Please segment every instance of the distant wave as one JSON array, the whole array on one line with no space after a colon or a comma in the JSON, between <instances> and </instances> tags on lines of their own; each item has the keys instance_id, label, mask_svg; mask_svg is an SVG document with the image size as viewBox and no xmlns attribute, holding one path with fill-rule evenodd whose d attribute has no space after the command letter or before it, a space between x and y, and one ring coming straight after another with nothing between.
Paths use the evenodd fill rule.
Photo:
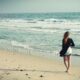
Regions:
<instances>
[{"instance_id":1,"label":"distant wave","mask_svg":"<svg viewBox=\"0 0 80 80\"><path fill-rule=\"evenodd\" d=\"M53 26L53 27L56 26L56 29L58 25L58 28L60 28L62 25L67 25L68 24L68 26L67 26L68 27L68 26L71 26L72 27L73 26L74 28L77 25L79 26L80 25L80 21L77 21L75 20L75 21L71 21L71 20L65 20L65 19L43 19L43 20L40 20L40 19L31 19L31 20L27 20L27 19L0 19L0 26L8 26L8 27L15 27L16 26L16 27L33 27L34 26L35 27L36 26L37 27L37 26L41 26L45 28L47 26L48 29L48 26ZM71 25L72 25L72 26ZM60 27L59 26L60 26ZM70 28L70 27L69 28Z\"/></svg>"},{"instance_id":2,"label":"distant wave","mask_svg":"<svg viewBox=\"0 0 80 80\"><path fill-rule=\"evenodd\" d=\"M80 24L80 21L74 21L62 19L56 19L52 18L50 19L29 19L31 20L23 19L0 19L0 28L7 27L5 28L14 29L22 29L27 30L38 31L42 32L40 31L47 32L52 32L50 33L54 32L57 32L59 30L68 30L74 32L80 33L80 25L76 25L79 24Z\"/></svg>"},{"instance_id":3,"label":"distant wave","mask_svg":"<svg viewBox=\"0 0 80 80\"><path fill-rule=\"evenodd\" d=\"M41 22L39 23L44 22L50 22L55 23L59 22L62 23L60 22L69 23L73 23L73 22L77 24L80 24L80 20L75 20L77 19L73 20L61 19L50 18L48 19L12 19L8 18L6 19L2 18L4 19L0 19L0 21L5 22L22 22L26 23L24 22L28 23L32 23Z\"/></svg>"},{"instance_id":4,"label":"distant wave","mask_svg":"<svg viewBox=\"0 0 80 80\"><path fill-rule=\"evenodd\" d=\"M53 18L49 19L44 19L45 22L55 22L53 23L60 22L66 22L68 20L64 19L56 19Z\"/></svg>"}]
</instances>

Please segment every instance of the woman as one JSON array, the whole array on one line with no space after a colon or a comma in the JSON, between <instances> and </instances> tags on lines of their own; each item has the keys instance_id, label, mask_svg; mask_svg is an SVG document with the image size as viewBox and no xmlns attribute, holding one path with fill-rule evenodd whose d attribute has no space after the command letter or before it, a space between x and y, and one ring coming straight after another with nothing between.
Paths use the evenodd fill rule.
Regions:
<instances>
[{"instance_id":1,"label":"woman","mask_svg":"<svg viewBox=\"0 0 80 80\"><path fill-rule=\"evenodd\" d=\"M70 65L70 57L72 52L71 47L74 47L75 45L72 39L70 38L69 37L69 32L65 32L64 35L62 42L62 50L60 52L60 56L62 56L64 61L64 64L67 70L65 71L68 72L69 71Z\"/></svg>"}]
</instances>

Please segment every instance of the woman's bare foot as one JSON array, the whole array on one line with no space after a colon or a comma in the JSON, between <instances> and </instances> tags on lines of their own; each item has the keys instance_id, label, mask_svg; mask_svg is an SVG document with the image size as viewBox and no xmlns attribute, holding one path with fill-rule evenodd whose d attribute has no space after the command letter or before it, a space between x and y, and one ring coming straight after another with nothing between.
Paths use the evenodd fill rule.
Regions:
<instances>
[{"instance_id":1,"label":"woman's bare foot","mask_svg":"<svg viewBox=\"0 0 80 80\"><path fill-rule=\"evenodd\" d=\"M70 71L67 70L64 72L68 73Z\"/></svg>"}]
</instances>

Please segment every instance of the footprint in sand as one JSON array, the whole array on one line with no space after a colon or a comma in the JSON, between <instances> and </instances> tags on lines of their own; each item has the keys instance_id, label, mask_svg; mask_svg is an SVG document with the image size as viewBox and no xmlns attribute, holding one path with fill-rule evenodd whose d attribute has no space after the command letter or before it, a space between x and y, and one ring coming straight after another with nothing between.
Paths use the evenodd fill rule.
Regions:
<instances>
[{"instance_id":1,"label":"footprint in sand","mask_svg":"<svg viewBox=\"0 0 80 80\"><path fill-rule=\"evenodd\" d=\"M28 76L28 73L24 74L27 76Z\"/></svg>"},{"instance_id":2,"label":"footprint in sand","mask_svg":"<svg viewBox=\"0 0 80 80\"><path fill-rule=\"evenodd\" d=\"M20 71L25 71L22 69L20 69Z\"/></svg>"},{"instance_id":3,"label":"footprint in sand","mask_svg":"<svg viewBox=\"0 0 80 80\"><path fill-rule=\"evenodd\" d=\"M4 77L0 75L0 80L2 80L3 77L4 79Z\"/></svg>"},{"instance_id":4,"label":"footprint in sand","mask_svg":"<svg viewBox=\"0 0 80 80\"><path fill-rule=\"evenodd\" d=\"M27 73L24 75L28 76L30 74ZM27 77L30 79L31 79L31 77Z\"/></svg>"},{"instance_id":5,"label":"footprint in sand","mask_svg":"<svg viewBox=\"0 0 80 80\"><path fill-rule=\"evenodd\" d=\"M5 73L6 75L10 75L10 73Z\"/></svg>"},{"instance_id":6,"label":"footprint in sand","mask_svg":"<svg viewBox=\"0 0 80 80\"><path fill-rule=\"evenodd\" d=\"M40 75L41 78L45 76L41 75Z\"/></svg>"},{"instance_id":7,"label":"footprint in sand","mask_svg":"<svg viewBox=\"0 0 80 80\"><path fill-rule=\"evenodd\" d=\"M19 71L19 69L16 69L16 71Z\"/></svg>"},{"instance_id":8,"label":"footprint in sand","mask_svg":"<svg viewBox=\"0 0 80 80\"><path fill-rule=\"evenodd\" d=\"M31 79L31 77L27 77L30 79Z\"/></svg>"}]
</instances>

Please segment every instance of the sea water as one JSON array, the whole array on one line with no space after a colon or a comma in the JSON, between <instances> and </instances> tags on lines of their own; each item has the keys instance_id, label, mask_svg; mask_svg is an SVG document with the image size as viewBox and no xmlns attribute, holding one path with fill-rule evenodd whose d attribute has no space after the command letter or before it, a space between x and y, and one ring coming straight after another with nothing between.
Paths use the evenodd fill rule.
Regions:
<instances>
[{"instance_id":1,"label":"sea water","mask_svg":"<svg viewBox=\"0 0 80 80\"><path fill-rule=\"evenodd\" d=\"M52 57L56 55L59 55L59 52L61 49L63 35L65 31L69 31L70 33L70 37L74 40L75 46L74 50L73 48L73 52L72 54L76 56L79 56L80 54L80 14L79 12L73 13L75 12L69 13L61 13L57 12L59 13L21 13L5 14L7 13L3 14L0 14L0 49L3 50L7 50L11 51L24 53L28 54L39 55L50 57Z\"/></svg>"}]
</instances>

